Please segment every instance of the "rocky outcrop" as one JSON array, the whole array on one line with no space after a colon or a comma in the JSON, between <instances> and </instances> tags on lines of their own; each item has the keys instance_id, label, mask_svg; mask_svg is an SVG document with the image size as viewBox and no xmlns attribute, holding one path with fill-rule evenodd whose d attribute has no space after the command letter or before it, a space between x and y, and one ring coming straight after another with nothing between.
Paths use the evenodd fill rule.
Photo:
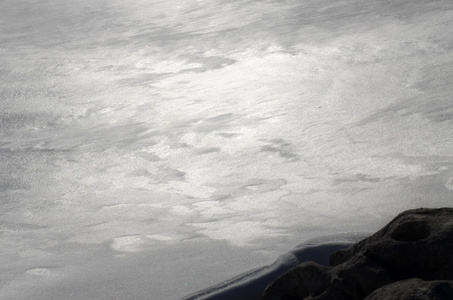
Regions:
<instances>
[{"instance_id":1,"label":"rocky outcrop","mask_svg":"<svg viewBox=\"0 0 453 300\"><path fill-rule=\"evenodd\" d=\"M422 208L403 212L375 234L348 248L333 253L330 258L330 267L324 267L311 262L306 262L292 269L281 276L273 283L268 286L262 296L261 300L297 300L301 299L322 300L401 299L453 299L453 297L442 298L434 295L450 295L453 278L453 208L429 209ZM399 295L389 299L386 295Z\"/></svg>"},{"instance_id":2,"label":"rocky outcrop","mask_svg":"<svg viewBox=\"0 0 453 300\"><path fill-rule=\"evenodd\" d=\"M382 287L376 290L367 297L366 300L418 300L449 300L453 299L453 281L426 281L416 278L411 278L413 279L402 280Z\"/></svg>"}]
</instances>

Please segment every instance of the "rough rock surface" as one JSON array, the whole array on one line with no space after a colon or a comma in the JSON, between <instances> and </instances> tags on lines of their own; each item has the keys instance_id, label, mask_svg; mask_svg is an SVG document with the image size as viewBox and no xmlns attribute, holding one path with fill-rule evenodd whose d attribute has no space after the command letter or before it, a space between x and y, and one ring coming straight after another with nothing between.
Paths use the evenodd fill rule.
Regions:
<instances>
[{"instance_id":1,"label":"rough rock surface","mask_svg":"<svg viewBox=\"0 0 453 300\"><path fill-rule=\"evenodd\" d=\"M452 297L441 298L451 292L451 283L453 279L453 208L428 209L422 208L403 212L375 234L346 249L340 250L332 254L330 258L330 267L323 267L314 263L306 262L284 274L266 288L261 300L288 300L311 299L315 300L408 299L453 299ZM395 293L399 298L386 298L389 293ZM420 289L412 288L420 282Z\"/></svg>"},{"instance_id":2,"label":"rough rock surface","mask_svg":"<svg viewBox=\"0 0 453 300\"><path fill-rule=\"evenodd\" d=\"M453 281L426 281L416 278L411 278L413 279L402 280L382 287L376 290L364 299L369 300L445 300L449 300L453 299Z\"/></svg>"}]
</instances>

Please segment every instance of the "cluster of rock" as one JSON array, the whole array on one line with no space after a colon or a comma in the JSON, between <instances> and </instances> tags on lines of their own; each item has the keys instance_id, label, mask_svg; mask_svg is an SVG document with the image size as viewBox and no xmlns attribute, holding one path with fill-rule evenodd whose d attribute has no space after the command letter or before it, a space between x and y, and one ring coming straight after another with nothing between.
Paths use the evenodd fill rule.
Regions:
<instances>
[{"instance_id":1,"label":"cluster of rock","mask_svg":"<svg viewBox=\"0 0 453 300\"><path fill-rule=\"evenodd\" d=\"M340 250L332 254L330 258L330 266L325 267L312 262L306 262L288 271L267 287L260 300L300 300L304 299L317 300L376 300L380 299L393 300L404 300L453 299L453 208L428 209L422 208L403 212L375 234L355 244L349 248Z\"/></svg>"}]
</instances>

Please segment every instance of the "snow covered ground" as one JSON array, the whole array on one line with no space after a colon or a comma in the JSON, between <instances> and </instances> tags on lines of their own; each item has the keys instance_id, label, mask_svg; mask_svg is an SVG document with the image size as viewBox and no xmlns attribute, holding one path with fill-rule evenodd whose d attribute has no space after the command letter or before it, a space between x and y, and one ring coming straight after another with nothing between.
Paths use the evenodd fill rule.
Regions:
<instances>
[{"instance_id":1,"label":"snow covered ground","mask_svg":"<svg viewBox=\"0 0 453 300\"><path fill-rule=\"evenodd\" d=\"M453 36L453 2L449 0L420 1L398 0L316 0L254 1L188 0L180 1L118 0L2 0L0 10L0 299L159 299L178 299L268 263L308 238L339 233L373 232L402 210L417 207L453 206Z\"/></svg>"}]
</instances>

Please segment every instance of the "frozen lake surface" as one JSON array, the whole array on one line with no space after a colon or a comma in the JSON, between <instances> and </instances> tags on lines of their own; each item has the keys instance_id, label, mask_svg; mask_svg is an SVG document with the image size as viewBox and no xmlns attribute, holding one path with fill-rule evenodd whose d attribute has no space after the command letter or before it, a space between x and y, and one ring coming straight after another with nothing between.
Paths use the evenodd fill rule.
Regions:
<instances>
[{"instance_id":1,"label":"frozen lake surface","mask_svg":"<svg viewBox=\"0 0 453 300\"><path fill-rule=\"evenodd\" d=\"M1 0L0 11L0 299L33 300L141 299L176 300L255 268L272 263L278 256L309 238L340 233L373 232L403 210L418 207L453 206L453 4L452 0L414 1L306 0L255 1L187 0L183 1L115 0Z\"/></svg>"}]
</instances>

